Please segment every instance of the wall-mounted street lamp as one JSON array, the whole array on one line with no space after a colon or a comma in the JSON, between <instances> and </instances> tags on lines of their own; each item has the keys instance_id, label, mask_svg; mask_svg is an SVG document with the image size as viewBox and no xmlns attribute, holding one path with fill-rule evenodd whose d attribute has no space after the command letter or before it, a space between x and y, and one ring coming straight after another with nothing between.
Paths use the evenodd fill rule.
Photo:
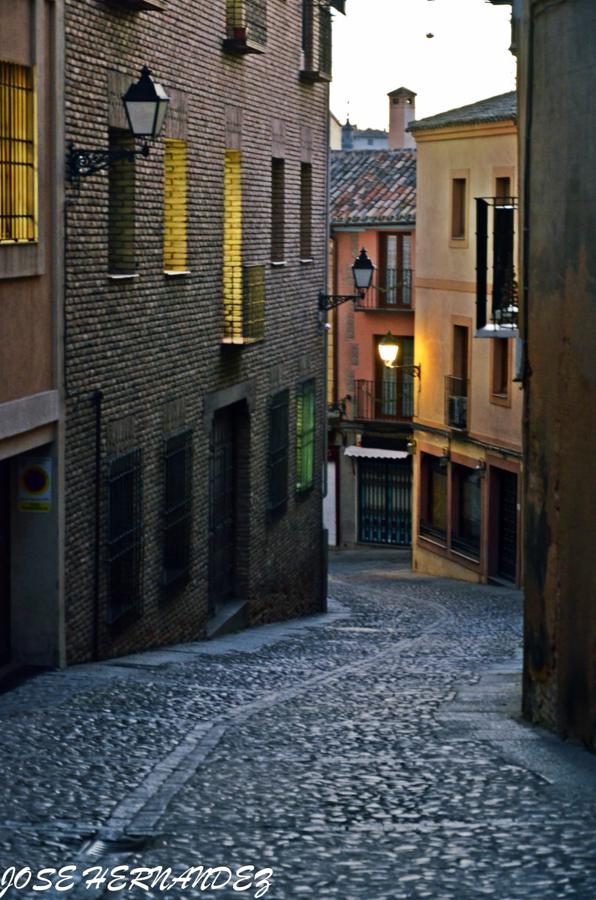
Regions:
<instances>
[{"instance_id":1,"label":"wall-mounted street lamp","mask_svg":"<svg viewBox=\"0 0 596 900\"><path fill-rule=\"evenodd\" d=\"M159 134L163 125L169 102L169 98L161 85L153 81L150 70L144 65L139 81L131 84L122 98L130 131L135 139L145 139L143 146L138 150L80 149L70 143L67 161L68 178L72 182L106 168L114 161L125 159L132 161L136 155L149 156L148 140L154 140Z\"/></svg>"},{"instance_id":2,"label":"wall-mounted street lamp","mask_svg":"<svg viewBox=\"0 0 596 900\"><path fill-rule=\"evenodd\" d=\"M375 268L373 263L368 256L364 247L358 256L355 260L352 269L354 283L357 293L345 295L333 295L319 292L319 311L324 312L332 309L347 301L351 301L355 302L363 298L367 290L370 288Z\"/></svg>"},{"instance_id":3,"label":"wall-mounted street lamp","mask_svg":"<svg viewBox=\"0 0 596 900\"><path fill-rule=\"evenodd\" d=\"M378 347L379 355L386 368L393 369L398 369L409 373L414 377L421 378L421 365L400 365L396 363L399 351L399 344L397 339L389 331L379 343Z\"/></svg>"}]
</instances>

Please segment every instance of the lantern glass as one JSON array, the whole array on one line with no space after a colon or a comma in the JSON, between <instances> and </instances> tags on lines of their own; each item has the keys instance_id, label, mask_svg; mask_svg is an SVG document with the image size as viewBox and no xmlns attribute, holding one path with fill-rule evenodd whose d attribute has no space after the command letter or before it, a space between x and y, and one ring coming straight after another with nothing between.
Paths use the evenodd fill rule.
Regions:
<instances>
[{"instance_id":1,"label":"lantern glass","mask_svg":"<svg viewBox=\"0 0 596 900\"><path fill-rule=\"evenodd\" d=\"M146 138L155 139L162 128L169 102L169 98L160 84L155 83L152 79L148 68L144 67L139 81L130 86L122 99L124 104L131 132L137 138Z\"/></svg>"},{"instance_id":2,"label":"lantern glass","mask_svg":"<svg viewBox=\"0 0 596 900\"><path fill-rule=\"evenodd\" d=\"M389 331L386 336L380 341L378 347L380 358L386 366L392 365L397 359L399 348L396 338Z\"/></svg>"},{"instance_id":3,"label":"lantern glass","mask_svg":"<svg viewBox=\"0 0 596 900\"><path fill-rule=\"evenodd\" d=\"M368 256L364 247L357 258L356 258L352 267L353 276L356 289L360 291L365 291L369 289L371 285L374 271L374 265Z\"/></svg>"}]
</instances>

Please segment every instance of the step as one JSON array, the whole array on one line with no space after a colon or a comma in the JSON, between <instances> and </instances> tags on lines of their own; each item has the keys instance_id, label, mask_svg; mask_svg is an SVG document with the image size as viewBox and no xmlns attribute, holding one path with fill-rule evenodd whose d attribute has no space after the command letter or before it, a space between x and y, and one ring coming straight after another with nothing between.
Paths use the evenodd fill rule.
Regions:
<instances>
[{"instance_id":1,"label":"step","mask_svg":"<svg viewBox=\"0 0 596 900\"><path fill-rule=\"evenodd\" d=\"M209 621L207 628L207 637L210 639L242 630L249 626L248 602L244 600L232 601L221 606Z\"/></svg>"}]
</instances>

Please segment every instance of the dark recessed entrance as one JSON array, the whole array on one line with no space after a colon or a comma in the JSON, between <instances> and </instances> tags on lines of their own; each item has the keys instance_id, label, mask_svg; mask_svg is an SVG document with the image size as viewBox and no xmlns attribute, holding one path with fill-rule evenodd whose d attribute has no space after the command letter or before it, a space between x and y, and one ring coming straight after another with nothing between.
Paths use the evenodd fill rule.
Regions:
<instances>
[{"instance_id":1,"label":"dark recessed entrance","mask_svg":"<svg viewBox=\"0 0 596 900\"><path fill-rule=\"evenodd\" d=\"M517 570L517 474L500 469L498 473L498 536L497 559L497 576L512 582L516 582Z\"/></svg>"},{"instance_id":2,"label":"dark recessed entrance","mask_svg":"<svg viewBox=\"0 0 596 900\"><path fill-rule=\"evenodd\" d=\"M240 556L238 519L239 498L244 486L245 476L241 463L243 454L239 453L239 444L242 437L246 416L245 403L239 403L219 410L214 414L211 443L209 497L209 613L212 617L221 606L238 598L238 579Z\"/></svg>"},{"instance_id":3,"label":"dark recessed entrance","mask_svg":"<svg viewBox=\"0 0 596 900\"><path fill-rule=\"evenodd\" d=\"M11 654L10 637L10 513L9 490L9 461L1 461L0 466L0 664L6 664L10 659Z\"/></svg>"}]
</instances>

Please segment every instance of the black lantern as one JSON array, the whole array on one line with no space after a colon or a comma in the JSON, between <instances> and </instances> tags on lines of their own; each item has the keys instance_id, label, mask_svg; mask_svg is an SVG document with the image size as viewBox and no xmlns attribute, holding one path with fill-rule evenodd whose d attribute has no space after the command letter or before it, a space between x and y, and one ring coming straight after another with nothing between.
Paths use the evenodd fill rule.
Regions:
<instances>
[{"instance_id":1,"label":"black lantern","mask_svg":"<svg viewBox=\"0 0 596 900\"><path fill-rule=\"evenodd\" d=\"M327 294L323 291L319 292L319 312L323 313L332 309L345 302L349 301L356 302L363 299L366 291L370 288L375 267L363 248L354 262L352 269L356 294L342 295Z\"/></svg>"},{"instance_id":2,"label":"black lantern","mask_svg":"<svg viewBox=\"0 0 596 900\"><path fill-rule=\"evenodd\" d=\"M362 248L359 255L355 260L352 269L353 276L356 289L361 292L367 291L371 285L375 266L368 256L365 249Z\"/></svg>"},{"instance_id":3,"label":"black lantern","mask_svg":"<svg viewBox=\"0 0 596 900\"><path fill-rule=\"evenodd\" d=\"M139 80L130 86L122 98L131 131L135 138L147 138L154 140L160 133L165 117L169 102L169 98L161 85L153 81L148 67L144 66Z\"/></svg>"},{"instance_id":4,"label":"black lantern","mask_svg":"<svg viewBox=\"0 0 596 900\"><path fill-rule=\"evenodd\" d=\"M134 138L142 138L146 141L140 149L77 149L71 142L66 163L70 182L79 182L81 176L87 176L109 167L111 163L120 160L133 160L136 155L148 156L149 148L146 139L154 140L159 134L163 125L169 102L169 98L162 86L153 81L148 67L144 66L139 80L135 83L131 84L122 98L130 130Z\"/></svg>"}]
</instances>

